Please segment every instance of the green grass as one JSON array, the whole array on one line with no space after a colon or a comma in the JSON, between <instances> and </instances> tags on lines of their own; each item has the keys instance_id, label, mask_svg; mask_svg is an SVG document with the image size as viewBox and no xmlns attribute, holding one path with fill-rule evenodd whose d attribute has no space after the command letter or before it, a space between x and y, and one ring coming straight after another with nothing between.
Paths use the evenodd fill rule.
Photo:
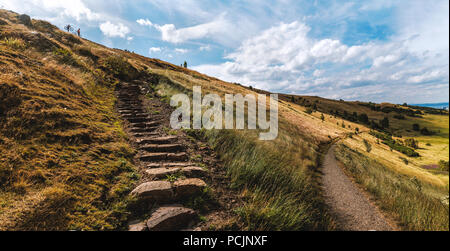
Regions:
<instances>
[{"instance_id":1,"label":"green grass","mask_svg":"<svg viewBox=\"0 0 450 251\"><path fill-rule=\"evenodd\" d=\"M362 185L376 200L382 209L395 217L399 222L402 228L406 230L423 231L449 231L449 225L448 188L435 187L421 182L416 178L411 178L397 173L375 161L368 158L344 145L340 145L336 152L337 158L344 164L346 171L352 175L360 185Z\"/></svg>"}]
</instances>

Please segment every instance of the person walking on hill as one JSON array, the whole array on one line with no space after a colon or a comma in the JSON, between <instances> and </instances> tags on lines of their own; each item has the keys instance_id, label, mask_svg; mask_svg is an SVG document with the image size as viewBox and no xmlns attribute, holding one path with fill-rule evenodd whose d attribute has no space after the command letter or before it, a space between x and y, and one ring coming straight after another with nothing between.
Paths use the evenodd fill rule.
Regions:
<instances>
[{"instance_id":1,"label":"person walking on hill","mask_svg":"<svg viewBox=\"0 0 450 251\"><path fill-rule=\"evenodd\" d=\"M77 31L77 35L80 37L81 37L80 33L81 35L80 27Z\"/></svg>"}]
</instances>

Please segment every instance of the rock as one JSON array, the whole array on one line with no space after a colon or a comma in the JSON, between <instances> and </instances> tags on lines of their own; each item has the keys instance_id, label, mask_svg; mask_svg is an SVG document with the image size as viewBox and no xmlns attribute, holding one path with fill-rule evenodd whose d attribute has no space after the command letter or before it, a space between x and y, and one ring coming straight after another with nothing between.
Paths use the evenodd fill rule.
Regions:
<instances>
[{"instance_id":1,"label":"rock","mask_svg":"<svg viewBox=\"0 0 450 251\"><path fill-rule=\"evenodd\" d=\"M137 221L139 222L131 222L129 225L129 231L134 232L139 232L148 231L148 228L146 223L145 222L141 222Z\"/></svg>"},{"instance_id":2,"label":"rock","mask_svg":"<svg viewBox=\"0 0 450 251\"><path fill-rule=\"evenodd\" d=\"M198 167L196 167L190 166L192 167L187 167L182 170L183 173L186 177L195 178L205 177L207 175L207 171L202 168Z\"/></svg>"},{"instance_id":3,"label":"rock","mask_svg":"<svg viewBox=\"0 0 450 251\"><path fill-rule=\"evenodd\" d=\"M174 186L175 193L177 198L181 199L187 197L200 193L207 185L204 181L200 179L195 178L193 179L188 179L176 181L173 186Z\"/></svg>"},{"instance_id":4,"label":"rock","mask_svg":"<svg viewBox=\"0 0 450 251\"><path fill-rule=\"evenodd\" d=\"M27 14L23 14L18 17L19 22L27 26L32 26L32 24L30 16L26 15Z\"/></svg>"},{"instance_id":5,"label":"rock","mask_svg":"<svg viewBox=\"0 0 450 251\"><path fill-rule=\"evenodd\" d=\"M147 226L150 231L172 231L179 230L185 228L192 222L197 218L196 212L194 210L181 207L182 206L174 206L172 207L164 207L160 208L153 213L150 218L147 222Z\"/></svg>"},{"instance_id":6,"label":"rock","mask_svg":"<svg viewBox=\"0 0 450 251\"><path fill-rule=\"evenodd\" d=\"M142 184L135 189L131 192L132 195L144 200L165 201L166 201L170 200L173 196L173 192L172 190L171 183L166 181L152 181L154 182L150 182Z\"/></svg>"},{"instance_id":7,"label":"rock","mask_svg":"<svg viewBox=\"0 0 450 251\"><path fill-rule=\"evenodd\" d=\"M153 168L155 169L146 170L145 172L150 179L159 179L164 178L168 176L172 175L180 171L182 169L178 168Z\"/></svg>"}]
</instances>

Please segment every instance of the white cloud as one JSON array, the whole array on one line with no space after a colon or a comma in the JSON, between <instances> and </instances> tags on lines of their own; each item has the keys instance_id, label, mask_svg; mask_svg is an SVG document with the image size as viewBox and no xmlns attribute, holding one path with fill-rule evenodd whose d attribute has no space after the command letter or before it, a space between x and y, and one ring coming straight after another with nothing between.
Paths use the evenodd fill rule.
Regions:
<instances>
[{"instance_id":1,"label":"white cloud","mask_svg":"<svg viewBox=\"0 0 450 251\"><path fill-rule=\"evenodd\" d=\"M158 53L162 51L163 50L159 47L151 47L149 50L149 54Z\"/></svg>"},{"instance_id":2,"label":"white cloud","mask_svg":"<svg viewBox=\"0 0 450 251\"><path fill-rule=\"evenodd\" d=\"M176 44L182 43L187 41L194 40L209 38L215 38L213 39L224 40L220 37L225 34L230 32L230 28L231 24L225 19L225 13L214 20L210 22L205 23L194 26L183 28L178 29L174 24L166 24L162 25L154 24L148 19L140 19L136 21L139 25L145 26L152 27L158 30L161 34L161 39L164 41Z\"/></svg>"},{"instance_id":3,"label":"white cloud","mask_svg":"<svg viewBox=\"0 0 450 251\"><path fill-rule=\"evenodd\" d=\"M147 26L152 27L153 25L153 23L149 20L147 19L143 20L145 19L140 19L136 21L137 23L143 26Z\"/></svg>"},{"instance_id":4,"label":"white cloud","mask_svg":"<svg viewBox=\"0 0 450 251\"><path fill-rule=\"evenodd\" d=\"M38 13L50 17L47 19L57 19L72 18L76 20L76 21L80 21L84 19L89 21L98 20L102 18L101 14L93 11L81 0L68 0L64 1L44 0L28 0L23 1L11 0L1 0L5 8L15 10L20 10L27 13Z\"/></svg>"},{"instance_id":5,"label":"white cloud","mask_svg":"<svg viewBox=\"0 0 450 251\"><path fill-rule=\"evenodd\" d=\"M180 48L176 48L175 51L176 52L181 54L185 54L189 52L189 50Z\"/></svg>"},{"instance_id":6,"label":"white cloud","mask_svg":"<svg viewBox=\"0 0 450 251\"><path fill-rule=\"evenodd\" d=\"M198 49L201 51L210 51L212 49L210 45L204 45L206 46L202 46Z\"/></svg>"},{"instance_id":7,"label":"white cloud","mask_svg":"<svg viewBox=\"0 0 450 251\"><path fill-rule=\"evenodd\" d=\"M100 24L100 29L104 35L108 36L109 37L118 37L125 38L126 36L130 31L130 30L128 27L121 23L117 24L117 25L107 21L107 22Z\"/></svg>"}]
</instances>

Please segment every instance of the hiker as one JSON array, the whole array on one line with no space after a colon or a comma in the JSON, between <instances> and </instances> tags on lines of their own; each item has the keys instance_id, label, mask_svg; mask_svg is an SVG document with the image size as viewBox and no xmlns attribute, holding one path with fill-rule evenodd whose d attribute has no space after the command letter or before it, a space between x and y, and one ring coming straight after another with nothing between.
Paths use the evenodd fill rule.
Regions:
<instances>
[{"instance_id":1,"label":"hiker","mask_svg":"<svg viewBox=\"0 0 450 251\"><path fill-rule=\"evenodd\" d=\"M68 26L65 26L65 29L68 31L66 32L70 32L70 31L72 28L70 24L66 25Z\"/></svg>"},{"instance_id":2,"label":"hiker","mask_svg":"<svg viewBox=\"0 0 450 251\"><path fill-rule=\"evenodd\" d=\"M80 34L80 27L77 31L78 36L81 37Z\"/></svg>"}]
</instances>

